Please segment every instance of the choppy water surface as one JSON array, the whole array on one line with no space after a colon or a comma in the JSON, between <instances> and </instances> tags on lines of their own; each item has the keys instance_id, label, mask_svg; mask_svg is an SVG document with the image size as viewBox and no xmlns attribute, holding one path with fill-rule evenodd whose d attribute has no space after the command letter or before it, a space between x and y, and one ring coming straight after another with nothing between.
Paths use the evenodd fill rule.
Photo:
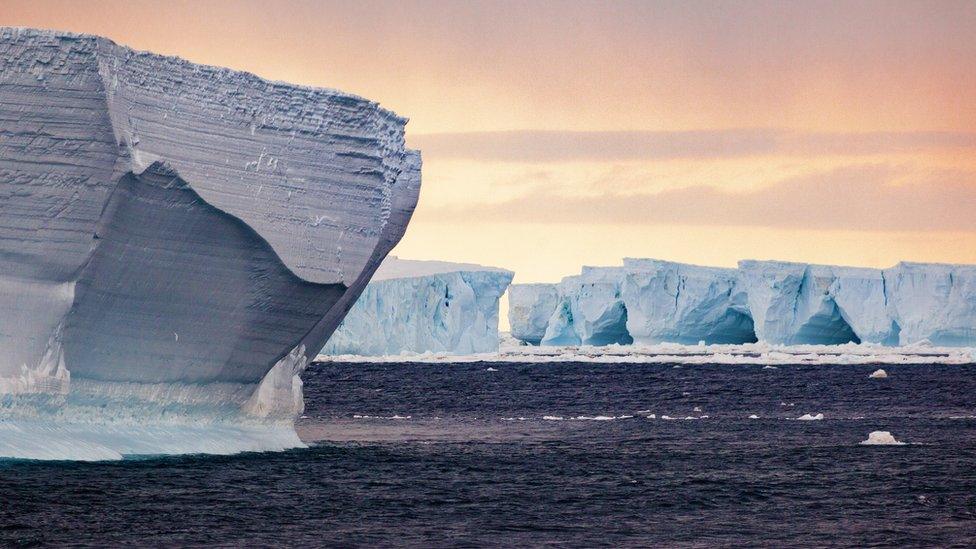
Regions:
<instances>
[{"instance_id":1,"label":"choppy water surface","mask_svg":"<svg viewBox=\"0 0 976 549\"><path fill-rule=\"evenodd\" d=\"M561 546L884 545L973 546L976 542L976 366L885 366L889 379L869 380L873 366L691 366L615 364L343 364L314 364L305 376L307 411L299 430L311 448L281 453L141 459L100 463L0 462L0 544L153 544L443 546ZM890 431L903 446L859 445L874 430ZM806 414L823 420L796 420Z\"/></svg>"}]
</instances>

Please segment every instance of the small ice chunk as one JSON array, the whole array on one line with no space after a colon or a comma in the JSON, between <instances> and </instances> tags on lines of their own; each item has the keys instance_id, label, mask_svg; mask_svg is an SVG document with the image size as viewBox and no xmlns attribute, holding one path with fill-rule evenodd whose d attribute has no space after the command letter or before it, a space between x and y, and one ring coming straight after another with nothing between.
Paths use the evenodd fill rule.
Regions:
<instances>
[{"instance_id":1,"label":"small ice chunk","mask_svg":"<svg viewBox=\"0 0 976 549\"><path fill-rule=\"evenodd\" d=\"M759 419L759 416L754 414L753 414L749 416L749 419Z\"/></svg>"},{"instance_id":2,"label":"small ice chunk","mask_svg":"<svg viewBox=\"0 0 976 549\"><path fill-rule=\"evenodd\" d=\"M489 372L494 372L498 371L497 369L492 367L489 367L485 370Z\"/></svg>"},{"instance_id":3,"label":"small ice chunk","mask_svg":"<svg viewBox=\"0 0 976 549\"><path fill-rule=\"evenodd\" d=\"M888 377L888 375L884 369L878 369L869 375L869 378L874 379L884 379Z\"/></svg>"},{"instance_id":4,"label":"small ice chunk","mask_svg":"<svg viewBox=\"0 0 976 549\"><path fill-rule=\"evenodd\" d=\"M904 445L905 443L896 440L890 432L886 431L874 431L868 434L868 439L861 442L862 445Z\"/></svg>"},{"instance_id":5,"label":"small ice chunk","mask_svg":"<svg viewBox=\"0 0 976 549\"><path fill-rule=\"evenodd\" d=\"M564 418L560 416L545 416L544 415L543 420L552 421L560 421L564 420Z\"/></svg>"},{"instance_id":6,"label":"small ice chunk","mask_svg":"<svg viewBox=\"0 0 976 549\"><path fill-rule=\"evenodd\" d=\"M650 414L645 417L648 419L656 419L656 415L654 414Z\"/></svg>"},{"instance_id":7,"label":"small ice chunk","mask_svg":"<svg viewBox=\"0 0 976 549\"><path fill-rule=\"evenodd\" d=\"M821 412L814 415L807 413L797 418L797 420L806 421L823 420L824 416Z\"/></svg>"},{"instance_id":8,"label":"small ice chunk","mask_svg":"<svg viewBox=\"0 0 976 549\"><path fill-rule=\"evenodd\" d=\"M762 367L764 368L761 369L779 369L775 366L769 365L768 364Z\"/></svg>"},{"instance_id":9,"label":"small ice chunk","mask_svg":"<svg viewBox=\"0 0 976 549\"><path fill-rule=\"evenodd\" d=\"M695 412L700 412L702 411L700 407L697 406L693 408L694 413Z\"/></svg>"}]
</instances>

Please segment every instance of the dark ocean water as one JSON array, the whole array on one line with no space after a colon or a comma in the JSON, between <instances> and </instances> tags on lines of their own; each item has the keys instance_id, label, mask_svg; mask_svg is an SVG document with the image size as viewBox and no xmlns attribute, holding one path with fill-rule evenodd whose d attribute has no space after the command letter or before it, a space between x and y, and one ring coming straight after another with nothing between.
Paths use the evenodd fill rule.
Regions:
<instances>
[{"instance_id":1,"label":"dark ocean water","mask_svg":"<svg viewBox=\"0 0 976 549\"><path fill-rule=\"evenodd\" d=\"M306 375L307 413L299 425L311 448L281 453L140 459L100 463L0 462L0 545L422 546L860 546L976 546L976 418L976 366L887 366L888 380L869 380L870 366L786 366L765 370L757 366L594 365L593 364L314 364ZM891 431L905 446L860 446L873 430ZM798 421L789 418L823 413L823 421ZM578 417L615 417L611 420L568 419Z\"/></svg>"}]
</instances>

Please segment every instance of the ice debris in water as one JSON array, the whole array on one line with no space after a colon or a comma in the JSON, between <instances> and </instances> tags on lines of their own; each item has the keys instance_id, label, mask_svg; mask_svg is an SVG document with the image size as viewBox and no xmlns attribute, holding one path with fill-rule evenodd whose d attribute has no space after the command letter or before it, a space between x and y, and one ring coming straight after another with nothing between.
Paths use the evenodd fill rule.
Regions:
<instances>
[{"instance_id":1,"label":"ice debris in water","mask_svg":"<svg viewBox=\"0 0 976 549\"><path fill-rule=\"evenodd\" d=\"M797 418L797 420L806 421L821 420L825 417L821 412L814 415L807 413Z\"/></svg>"},{"instance_id":2,"label":"ice debris in water","mask_svg":"<svg viewBox=\"0 0 976 549\"><path fill-rule=\"evenodd\" d=\"M753 414L749 416L749 419L759 419L759 416L754 414Z\"/></svg>"},{"instance_id":3,"label":"ice debris in water","mask_svg":"<svg viewBox=\"0 0 976 549\"><path fill-rule=\"evenodd\" d=\"M905 443L896 440L890 432L886 431L874 431L868 434L868 439L861 442L862 445L904 445Z\"/></svg>"},{"instance_id":4,"label":"ice debris in water","mask_svg":"<svg viewBox=\"0 0 976 549\"><path fill-rule=\"evenodd\" d=\"M888 375L884 369L878 369L869 375L869 378L874 379L884 379L888 377Z\"/></svg>"}]
</instances>

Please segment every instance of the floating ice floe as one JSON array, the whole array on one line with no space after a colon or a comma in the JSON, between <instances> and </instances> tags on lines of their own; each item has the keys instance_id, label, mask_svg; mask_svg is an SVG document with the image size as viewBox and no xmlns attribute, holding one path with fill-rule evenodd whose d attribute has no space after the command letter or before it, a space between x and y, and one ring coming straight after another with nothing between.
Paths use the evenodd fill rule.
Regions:
<instances>
[{"instance_id":1,"label":"floating ice floe","mask_svg":"<svg viewBox=\"0 0 976 549\"><path fill-rule=\"evenodd\" d=\"M498 369L490 367L489 367L485 370L489 372L494 372L498 371Z\"/></svg>"},{"instance_id":2,"label":"floating ice floe","mask_svg":"<svg viewBox=\"0 0 976 549\"><path fill-rule=\"evenodd\" d=\"M905 443L896 440L890 432L886 431L874 431L868 434L868 439L861 442L862 445L904 445Z\"/></svg>"},{"instance_id":3,"label":"floating ice floe","mask_svg":"<svg viewBox=\"0 0 976 549\"><path fill-rule=\"evenodd\" d=\"M353 417L355 419L366 419L389 420L400 420L411 419L413 416L401 416L397 414L390 416L375 416L355 414Z\"/></svg>"},{"instance_id":4,"label":"floating ice floe","mask_svg":"<svg viewBox=\"0 0 976 549\"><path fill-rule=\"evenodd\" d=\"M874 379L884 379L888 377L888 375L884 369L878 369L869 375L869 378Z\"/></svg>"},{"instance_id":5,"label":"floating ice floe","mask_svg":"<svg viewBox=\"0 0 976 549\"><path fill-rule=\"evenodd\" d=\"M824 416L821 412L814 415L807 413L795 419L802 421L806 421L823 420Z\"/></svg>"},{"instance_id":6,"label":"floating ice floe","mask_svg":"<svg viewBox=\"0 0 976 549\"><path fill-rule=\"evenodd\" d=\"M759 416L754 414L753 414L749 416L749 419L759 419Z\"/></svg>"}]
</instances>

